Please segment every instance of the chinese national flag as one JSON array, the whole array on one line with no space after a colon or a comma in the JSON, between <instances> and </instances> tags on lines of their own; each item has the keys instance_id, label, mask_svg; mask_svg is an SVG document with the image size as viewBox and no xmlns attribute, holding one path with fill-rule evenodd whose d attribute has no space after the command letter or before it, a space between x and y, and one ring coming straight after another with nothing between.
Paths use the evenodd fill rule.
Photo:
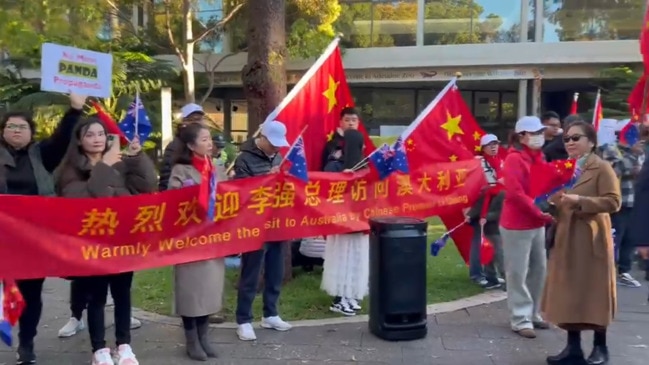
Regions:
<instances>
[{"instance_id":1,"label":"chinese national flag","mask_svg":"<svg viewBox=\"0 0 649 365\"><path fill-rule=\"evenodd\" d=\"M594 110L592 124L596 131L599 131L599 128L600 122L603 118L603 109L601 97L601 92L599 89L598 91L595 103L595 108Z\"/></svg>"},{"instance_id":2,"label":"chinese national flag","mask_svg":"<svg viewBox=\"0 0 649 365\"><path fill-rule=\"evenodd\" d=\"M534 168L530 170L530 195L534 197L538 197L548 193L560 186L569 182L574 175L576 164L574 160L558 160L545 164L537 164Z\"/></svg>"},{"instance_id":3,"label":"chinese national flag","mask_svg":"<svg viewBox=\"0 0 649 365\"><path fill-rule=\"evenodd\" d=\"M339 45L339 38L336 38L273 112L268 116L267 120L277 120L285 124L287 128L287 139L291 145L304 129L303 136L307 166L310 171L322 171L322 156L327 141L332 137L339 125L340 115L341 110L346 107L354 107L354 102L346 80ZM374 145L361 122L359 129L365 136L365 150L367 155L374 150ZM281 153L286 154L288 148Z\"/></svg>"},{"instance_id":4,"label":"chinese national flag","mask_svg":"<svg viewBox=\"0 0 649 365\"><path fill-rule=\"evenodd\" d=\"M433 163L473 159L475 155L480 152L480 139L485 133L476 122L456 85L455 77L421 113L402 135L408 154L408 160L411 171L419 167ZM468 263L473 232L473 228L465 224L454 230L451 237L464 260ZM455 227L461 224L465 219L461 210L439 217L447 228Z\"/></svg>"},{"instance_id":5,"label":"chinese national flag","mask_svg":"<svg viewBox=\"0 0 649 365\"><path fill-rule=\"evenodd\" d=\"M408 154L408 161L411 169L416 169L421 166L436 162L445 162L462 160L474 158L475 154L480 153L480 139L485 133L476 122L456 85L456 79L453 79L421 113L402 135Z\"/></svg>"},{"instance_id":6,"label":"chinese national flag","mask_svg":"<svg viewBox=\"0 0 649 365\"><path fill-rule=\"evenodd\" d=\"M3 319L8 322L11 326L15 326L17 324L20 317L25 306L25 302L23 297L14 280L5 279L3 283L3 301L2 305L3 313Z\"/></svg>"},{"instance_id":7,"label":"chinese national flag","mask_svg":"<svg viewBox=\"0 0 649 365\"><path fill-rule=\"evenodd\" d=\"M639 38L640 46L640 52L642 56L645 72L646 74L649 70L649 1L647 1L645 5L645 12L643 20L643 25L640 34Z\"/></svg>"},{"instance_id":8,"label":"chinese national flag","mask_svg":"<svg viewBox=\"0 0 649 365\"><path fill-rule=\"evenodd\" d=\"M571 106L570 113L569 113L570 115L577 114L578 112L578 105L579 93L575 92L573 95L573 100Z\"/></svg>"}]
</instances>

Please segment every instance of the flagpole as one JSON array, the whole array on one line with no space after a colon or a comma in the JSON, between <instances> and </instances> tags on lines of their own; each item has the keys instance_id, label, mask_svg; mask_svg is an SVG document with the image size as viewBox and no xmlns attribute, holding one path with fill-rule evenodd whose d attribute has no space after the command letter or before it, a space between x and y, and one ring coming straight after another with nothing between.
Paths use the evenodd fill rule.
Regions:
<instances>
[{"instance_id":1,"label":"flagpole","mask_svg":"<svg viewBox=\"0 0 649 365\"><path fill-rule=\"evenodd\" d=\"M330 56L337 48L343 33L339 33L330 43L321 55L300 79L274 110L265 118L264 123L275 120L277 117L283 110L301 91L317 72ZM261 124L252 137L252 138L256 138L261 132ZM226 174L230 173L234 166L234 160L226 170Z\"/></svg>"},{"instance_id":2,"label":"flagpole","mask_svg":"<svg viewBox=\"0 0 649 365\"><path fill-rule=\"evenodd\" d=\"M600 100L601 96L601 90L599 87L598 89L595 102L594 112L592 118L592 124L594 127L597 120L599 112L599 105L601 104Z\"/></svg>"},{"instance_id":3,"label":"flagpole","mask_svg":"<svg viewBox=\"0 0 649 365\"><path fill-rule=\"evenodd\" d=\"M139 140L139 116L140 98L139 89L140 88L136 89L136 96L134 112L135 114L135 127L134 138L137 136ZM142 141L139 142L143 143Z\"/></svg>"}]
</instances>

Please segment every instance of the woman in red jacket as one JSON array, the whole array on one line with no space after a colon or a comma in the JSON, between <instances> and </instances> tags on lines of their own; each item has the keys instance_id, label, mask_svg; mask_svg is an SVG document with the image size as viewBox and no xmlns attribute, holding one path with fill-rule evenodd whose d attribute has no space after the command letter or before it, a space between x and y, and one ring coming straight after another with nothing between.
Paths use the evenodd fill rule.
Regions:
<instances>
[{"instance_id":1,"label":"woman in red jacket","mask_svg":"<svg viewBox=\"0 0 649 365\"><path fill-rule=\"evenodd\" d=\"M543 131L545 127L537 116L527 116L518 120L509 142L511 147L505 159L502 174L504 179L505 195L500 221L500 231L502 237L506 275L510 324L513 331L526 338L536 338L535 329L547 329L548 325L540 316L539 309L546 273L545 226L552 221L551 215L544 213L534 202L534 198L530 194L530 170L536 165L546 164L541 150L544 143Z\"/></svg>"}]
</instances>

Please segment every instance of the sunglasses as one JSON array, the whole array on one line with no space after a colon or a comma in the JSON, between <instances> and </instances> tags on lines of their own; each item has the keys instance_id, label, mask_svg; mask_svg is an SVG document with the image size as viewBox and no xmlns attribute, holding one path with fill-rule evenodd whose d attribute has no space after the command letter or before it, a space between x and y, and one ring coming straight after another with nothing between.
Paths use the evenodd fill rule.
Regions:
<instances>
[{"instance_id":1,"label":"sunglasses","mask_svg":"<svg viewBox=\"0 0 649 365\"><path fill-rule=\"evenodd\" d=\"M570 136L564 136L563 138L563 142L566 143L570 142L570 141L574 142L578 142L584 135L574 135Z\"/></svg>"}]
</instances>

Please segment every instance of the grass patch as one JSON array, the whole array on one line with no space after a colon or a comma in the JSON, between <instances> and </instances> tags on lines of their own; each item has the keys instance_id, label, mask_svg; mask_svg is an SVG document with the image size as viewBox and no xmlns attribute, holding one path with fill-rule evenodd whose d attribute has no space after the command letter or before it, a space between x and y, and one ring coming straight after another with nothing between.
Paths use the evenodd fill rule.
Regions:
<instances>
[{"instance_id":1,"label":"grass patch","mask_svg":"<svg viewBox=\"0 0 649 365\"><path fill-rule=\"evenodd\" d=\"M477 294L483 291L468 279L468 270L456 249L450 244L436 257L428 256L427 265L427 300L429 304L449 301ZM317 269L313 272L307 273L299 269L294 269L294 279L283 287L279 304L281 316L287 320L315 319L339 316L328 311L331 299L324 291L320 290L321 274L321 269ZM136 273L133 288L133 300L134 306L149 311L167 315L171 314L172 292L172 267L165 267ZM223 313L229 321L233 320L236 307L236 285L239 273L236 269L227 269L226 274L226 282L224 297L224 308ZM429 239L436 239L446 230L437 219L431 219L429 226ZM262 312L261 294L255 300L253 313L260 316ZM366 298L363 308L363 312L367 311L368 305Z\"/></svg>"}]
</instances>

